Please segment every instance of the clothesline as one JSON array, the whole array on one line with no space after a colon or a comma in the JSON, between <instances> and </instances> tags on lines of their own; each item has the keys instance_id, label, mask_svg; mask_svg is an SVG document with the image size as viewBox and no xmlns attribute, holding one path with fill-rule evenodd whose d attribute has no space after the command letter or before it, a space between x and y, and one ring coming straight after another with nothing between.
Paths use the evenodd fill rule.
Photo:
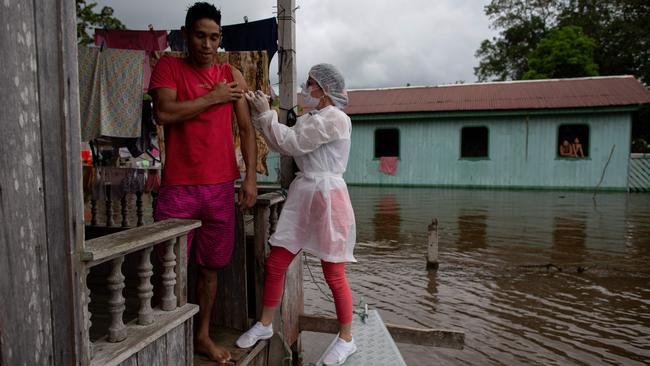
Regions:
<instances>
[{"instance_id":1,"label":"clothesline","mask_svg":"<svg viewBox=\"0 0 650 366\"><path fill-rule=\"evenodd\" d=\"M163 51L169 47L172 51L187 51L187 45L180 29L166 30L109 30L101 28L95 28L94 40L96 46L125 49L151 51ZM277 51L278 27L276 17L255 21L223 26L222 30L222 39L221 48L227 51L254 51L263 50L267 51L268 63Z\"/></svg>"}]
</instances>

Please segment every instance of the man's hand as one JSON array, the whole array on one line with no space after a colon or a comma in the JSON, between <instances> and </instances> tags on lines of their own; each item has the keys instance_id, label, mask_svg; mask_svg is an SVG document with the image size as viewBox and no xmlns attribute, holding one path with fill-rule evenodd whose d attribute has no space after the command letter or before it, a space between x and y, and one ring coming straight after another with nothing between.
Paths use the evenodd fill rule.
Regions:
<instances>
[{"instance_id":1,"label":"man's hand","mask_svg":"<svg viewBox=\"0 0 650 366\"><path fill-rule=\"evenodd\" d=\"M251 208L255 205L257 196L256 181L256 175L246 175L245 179L243 180L239 191L238 200L240 208L243 210Z\"/></svg>"},{"instance_id":2,"label":"man's hand","mask_svg":"<svg viewBox=\"0 0 650 366\"><path fill-rule=\"evenodd\" d=\"M243 97L244 91L239 87L239 83L235 81L228 83L224 80L214 86L210 92L211 96L216 104L226 103L239 100Z\"/></svg>"}]
</instances>

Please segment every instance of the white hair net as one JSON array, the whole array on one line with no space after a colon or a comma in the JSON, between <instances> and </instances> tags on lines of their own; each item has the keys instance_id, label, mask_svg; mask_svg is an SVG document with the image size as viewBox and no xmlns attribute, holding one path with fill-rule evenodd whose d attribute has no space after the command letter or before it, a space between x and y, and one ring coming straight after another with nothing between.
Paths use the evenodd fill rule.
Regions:
<instances>
[{"instance_id":1,"label":"white hair net","mask_svg":"<svg viewBox=\"0 0 650 366\"><path fill-rule=\"evenodd\" d=\"M337 107L342 108L346 107L348 104L348 94L345 85L345 81L343 76L339 70L333 65L324 63L315 65L310 69L309 74L310 77L315 80L324 92L332 101Z\"/></svg>"}]
</instances>

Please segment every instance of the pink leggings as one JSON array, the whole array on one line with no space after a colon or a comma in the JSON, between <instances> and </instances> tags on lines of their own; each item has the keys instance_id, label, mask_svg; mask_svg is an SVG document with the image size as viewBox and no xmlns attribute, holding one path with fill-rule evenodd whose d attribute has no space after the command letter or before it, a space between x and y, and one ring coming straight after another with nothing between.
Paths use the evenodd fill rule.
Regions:
<instances>
[{"instance_id":1,"label":"pink leggings","mask_svg":"<svg viewBox=\"0 0 650 366\"><path fill-rule=\"evenodd\" d=\"M283 247L272 247L270 254L266 262L266 275L263 301L263 305L267 307L274 307L278 305L281 298L284 285L285 274L295 255ZM325 279L333 294L338 321L342 324L346 324L352 322L352 313L353 307L351 291L345 273L345 263L333 263L320 260L325 278Z\"/></svg>"}]
</instances>

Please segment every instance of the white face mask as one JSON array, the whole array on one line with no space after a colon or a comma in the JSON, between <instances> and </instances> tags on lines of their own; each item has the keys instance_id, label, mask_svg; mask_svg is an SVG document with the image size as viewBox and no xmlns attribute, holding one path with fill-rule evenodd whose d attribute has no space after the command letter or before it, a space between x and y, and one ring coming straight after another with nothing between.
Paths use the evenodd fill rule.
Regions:
<instances>
[{"instance_id":1,"label":"white face mask","mask_svg":"<svg viewBox=\"0 0 650 366\"><path fill-rule=\"evenodd\" d=\"M312 89L311 85L308 89L303 83L302 87L301 96L301 106L304 108L315 108L319 105L321 98L316 98L311 96Z\"/></svg>"}]
</instances>

